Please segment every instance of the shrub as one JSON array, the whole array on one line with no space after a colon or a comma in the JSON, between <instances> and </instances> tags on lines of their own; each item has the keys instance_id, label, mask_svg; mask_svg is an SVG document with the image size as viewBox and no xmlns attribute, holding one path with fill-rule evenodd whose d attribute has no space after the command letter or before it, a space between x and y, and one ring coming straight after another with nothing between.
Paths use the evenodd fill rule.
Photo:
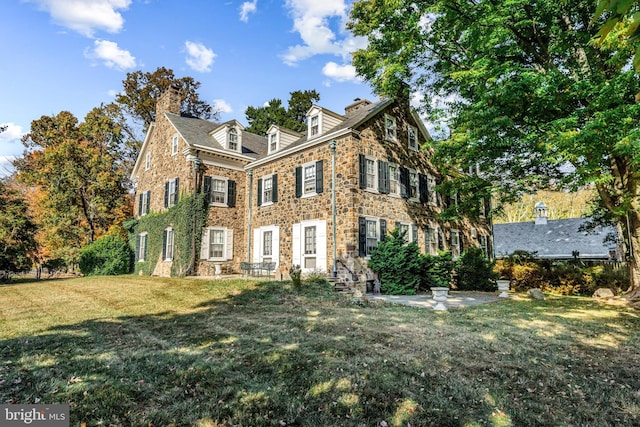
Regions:
<instances>
[{"instance_id":1,"label":"shrub","mask_svg":"<svg viewBox=\"0 0 640 427\"><path fill-rule=\"evenodd\" d=\"M327 275L324 271L317 269L309 272L304 275L304 278L305 282L310 283L317 283L319 284L324 283L328 283L327 280Z\"/></svg>"},{"instance_id":2,"label":"shrub","mask_svg":"<svg viewBox=\"0 0 640 427\"><path fill-rule=\"evenodd\" d=\"M381 282L381 292L386 294L395 295L413 295L417 292L420 282L420 275L423 270L423 261L417 244L413 242L407 243L403 232L396 228L388 235L384 241L379 242L378 246L372 251L368 264L369 268L378 274Z\"/></svg>"},{"instance_id":3,"label":"shrub","mask_svg":"<svg viewBox=\"0 0 640 427\"><path fill-rule=\"evenodd\" d=\"M289 271L293 286L296 289L300 289L302 284L301 277L302 271L300 265L292 265Z\"/></svg>"},{"instance_id":4,"label":"shrub","mask_svg":"<svg viewBox=\"0 0 640 427\"><path fill-rule=\"evenodd\" d=\"M439 251L437 256L430 255L428 254L422 255L422 269L420 275L420 290L428 291L432 287L451 287L454 264L451 252L449 251Z\"/></svg>"},{"instance_id":5,"label":"shrub","mask_svg":"<svg viewBox=\"0 0 640 427\"><path fill-rule=\"evenodd\" d=\"M487 258L481 248L472 247L464 251L463 253L455 264L455 282L457 290L472 291L492 291L496 290L496 275L493 270L494 263Z\"/></svg>"},{"instance_id":6,"label":"shrub","mask_svg":"<svg viewBox=\"0 0 640 427\"><path fill-rule=\"evenodd\" d=\"M79 265L81 272L85 275L110 275L125 274L130 272L132 252L127 242L118 236L112 235L107 235L98 239L92 243L81 249Z\"/></svg>"}]
</instances>

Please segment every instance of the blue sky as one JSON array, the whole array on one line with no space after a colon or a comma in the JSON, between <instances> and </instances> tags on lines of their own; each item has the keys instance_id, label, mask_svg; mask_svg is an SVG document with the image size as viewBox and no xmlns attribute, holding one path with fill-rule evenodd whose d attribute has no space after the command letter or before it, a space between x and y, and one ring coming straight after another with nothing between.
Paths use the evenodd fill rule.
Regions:
<instances>
[{"instance_id":1,"label":"blue sky","mask_svg":"<svg viewBox=\"0 0 640 427\"><path fill-rule=\"evenodd\" d=\"M355 97L373 99L369 86L356 78L349 54L357 48L366 46L364 40L353 37L345 28L352 0L255 0L247 1L199 0L4 0L0 12L1 93L0 124L8 124L8 130L0 134L0 171L7 169L6 159L23 153L20 137L29 130L31 121L46 115L54 115L64 110L72 112L80 121L94 107L113 101L128 71L152 71L161 66L173 69L177 77L191 76L201 83L199 97L219 109L221 121L235 118L246 124L244 113L247 106L259 106L276 97L286 102L291 91L314 89L322 95L319 104L340 113Z\"/></svg>"}]
</instances>

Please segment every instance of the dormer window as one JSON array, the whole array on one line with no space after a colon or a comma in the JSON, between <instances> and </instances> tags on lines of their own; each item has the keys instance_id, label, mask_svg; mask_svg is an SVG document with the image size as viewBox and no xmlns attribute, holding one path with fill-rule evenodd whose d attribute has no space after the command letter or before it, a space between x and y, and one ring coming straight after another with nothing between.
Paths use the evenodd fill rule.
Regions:
<instances>
[{"instance_id":1,"label":"dormer window","mask_svg":"<svg viewBox=\"0 0 640 427\"><path fill-rule=\"evenodd\" d=\"M317 114L310 118L310 136L314 136L319 134L320 130L319 119L319 115Z\"/></svg>"},{"instance_id":2,"label":"dormer window","mask_svg":"<svg viewBox=\"0 0 640 427\"><path fill-rule=\"evenodd\" d=\"M236 129L232 127L229 131L228 136L228 147L230 150L237 151L238 149L238 134Z\"/></svg>"},{"instance_id":3,"label":"dormer window","mask_svg":"<svg viewBox=\"0 0 640 427\"><path fill-rule=\"evenodd\" d=\"M277 151L278 135L277 131L269 135L269 152L272 153L276 151Z\"/></svg>"}]
</instances>

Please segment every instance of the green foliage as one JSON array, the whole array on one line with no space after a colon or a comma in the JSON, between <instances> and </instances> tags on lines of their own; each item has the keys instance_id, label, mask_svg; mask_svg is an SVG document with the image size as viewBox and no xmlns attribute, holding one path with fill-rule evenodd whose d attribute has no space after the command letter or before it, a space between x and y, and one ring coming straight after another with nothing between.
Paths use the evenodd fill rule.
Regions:
<instances>
[{"instance_id":1,"label":"green foliage","mask_svg":"<svg viewBox=\"0 0 640 427\"><path fill-rule=\"evenodd\" d=\"M405 233L401 232L397 227L386 238L384 241L379 242L377 247L372 252L368 264L369 268L378 274L381 282L381 292L386 294L395 295L399 294L408 295L412 295L416 293L419 287L424 263L417 244L413 242L407 243L405 239Z\"/></svg>"},{"instance_id":2,"label":"green foliage","mask_svg":"<svg viewBox=\"0 0 640 427\"><path fill-rule=\"evenodd\" d=\"M24 199L20 193L0 179L0 271L5 272L4 280L8 280L11 272L19 272L27 270L31 267L36 245L34 238L36 227L27 212L27 207Z\"/></svg>"},{"instance_id":3,"label":"green foliage","mask_svg":"<svg viewBox=\"0 0 640 427\"><path fill-rule=\"evenodd\" d=\"M422 254L422 262L421 281L419 290L423 291L427 291L432 287L450 287L453 277L454 263L452 255L450 251L439 251L438 255Z\"/></svg>"},{"instance_id":4,"label":"green foliage","mask_svg":"<svg viewBox=\"0 0 640 427\"><path fill-rule=\"evenodd\" d=\"M155 121L156 101L161 94L173 86L177 87L182 98L181 113L199 118L208 119L215 115L212 106L200 99L197 91L200 86L199 82L190 77L175 78L173 70L163 67L159 67L153 72L136 71L128 73L126 78L123 82L123 92L116 97L116 103L135 119L142 121L145 130Z\"/></svg>"},{"instance_id":5,"label":"green foliage","mask_svg":"<svg viewBox=\"0 0 640 427\"><path fill-rule=\"evenodd\" d=\"M492 291L496 290L496 275L493 270L494 263L486 257L481 248L472 247L465 250L455 264L455 282L457 290L466 291Z\"/></svg>"},{"instance_id":6,"label":"green foliage","mask_svg":"<svg viewBox=\"0 0 640 427\"><path fill-rule=\"evenodd\" d=\"M300 266L301 265L292 265L289 270L289 272L293 285L295 289L300 289L302 284L301 277L302 272Z\"/></svg>"},{"instance_id":7,"label":"green foliage","mask_svg":"<svg viewBox=\"0 0 640 427\"><path fill-rule=\"evenodd\" d=\"M106 235L81 249L80 256L79 266L82 273L87 276L94 275L113 275L126 274L130 272L131 264L132 252L127 242L118 236L112 235Z\"/></svg>"},{"instance_id":8,"label":"green foliage","mask_svg":"<svg viewBox=\"0 0 640 427\"><path fill-rule=\"evenodd\" d=\"M327 278L327 273L321 270L314 270L305 274L304 279L306 283L328 283Z\"/></svg>"},{"instance_id":9,"label":"green foliage","mask_svg":"<svg viewBox=\"0 0 640 427\"><path fill-rule=\"evenodd\" d=\"M147 232L147 256L144 261L135 263L133 273L151 275L162 255L163 235L166 228L172 227L174 234L174 255L171 270L171 275L181 277L193 273L192 269L198 257L202 233L208 212L208 206L204 193L196 196L191 196L182 195L178 203L165 211L147 214L136 221L131 220L124 224L126 229L130 230L129 241L135 251L135 244L138 234Z\"/></svg>"},{"instance_id":10,"label":"green foliage","mask_svg":"<svg viewBox=\"0 0 640 427\"><path fill-rule=\"evenodd\" d=\"M250 106L246 109L245 113L249 126L244 130L260 135L265 135L271 125L276 125L299 132L303 132L307 129L306 124L306 114L310 107L316 102L320 100L320 95L316 90L291 91L287 109L282 104L282 100L278 99L272 99L266 106L256 107Z\"/></svg>"}]
</instances>

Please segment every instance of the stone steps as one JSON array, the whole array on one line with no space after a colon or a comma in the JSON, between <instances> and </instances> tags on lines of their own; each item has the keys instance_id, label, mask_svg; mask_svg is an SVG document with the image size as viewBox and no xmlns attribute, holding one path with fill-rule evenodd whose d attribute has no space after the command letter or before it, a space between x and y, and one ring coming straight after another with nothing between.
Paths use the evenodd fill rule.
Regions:
<instances>
[{"instance_id":1,"label":"stone steps","mask_svg":"<svg viewBox=\"0 0 640 427\"><path fill-rule=\"evenodd\" d=\"M336 278L330 277L326 279L329 283L333 285L334 289L336 292L347 293L352 293L355 291L350 287L345 283L346 282L340 281Z\"/></svg>"}]
</instances>

